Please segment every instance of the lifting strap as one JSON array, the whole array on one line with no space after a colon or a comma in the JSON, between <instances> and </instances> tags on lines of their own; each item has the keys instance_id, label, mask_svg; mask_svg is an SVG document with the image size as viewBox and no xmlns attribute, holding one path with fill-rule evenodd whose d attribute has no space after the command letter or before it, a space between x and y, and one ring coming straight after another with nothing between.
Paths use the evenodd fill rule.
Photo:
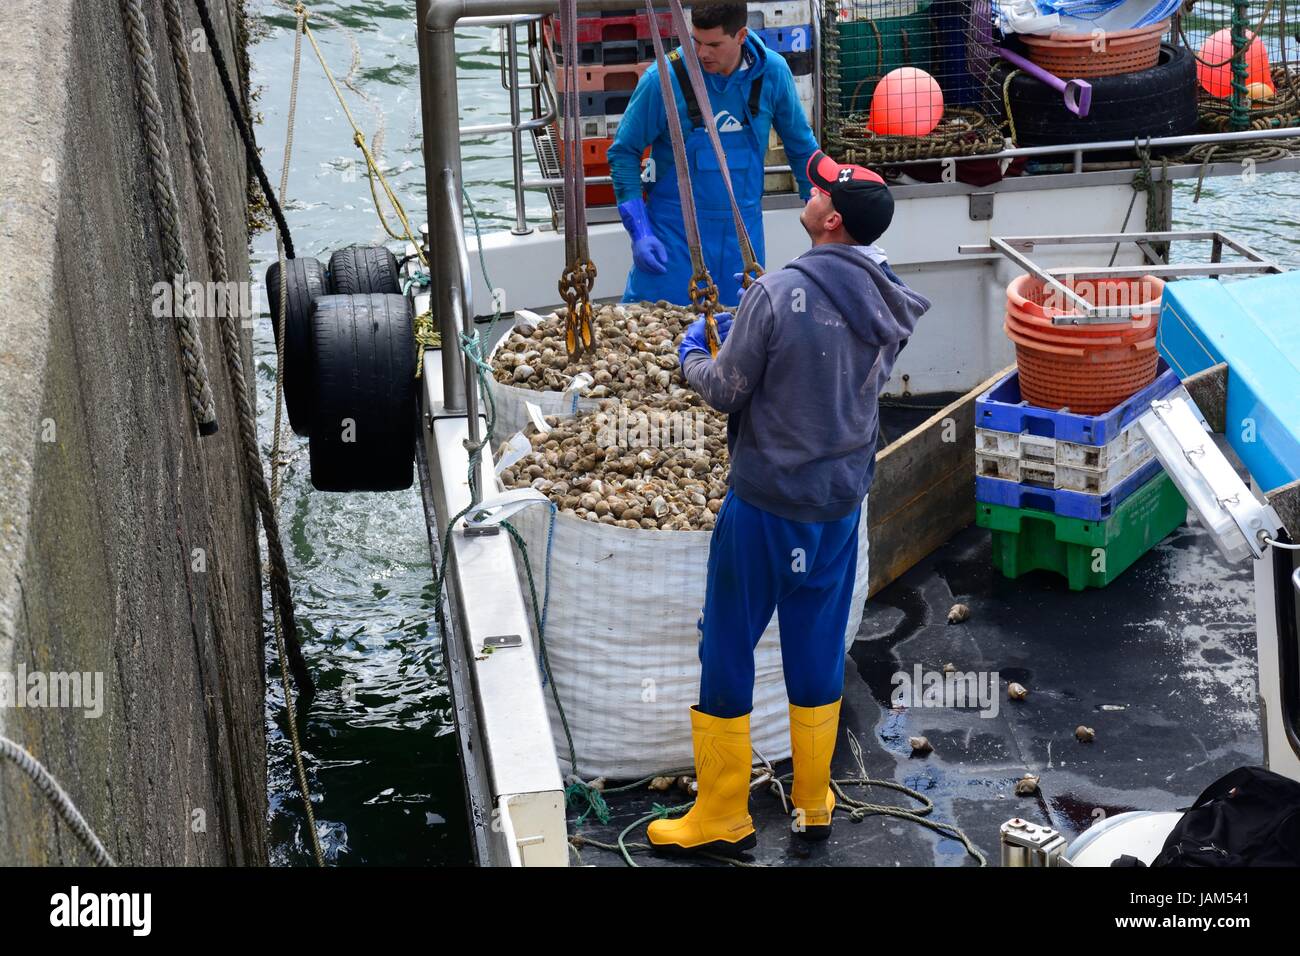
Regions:
<instances>
[{"instance_id":1,"label":"lifting strap","mask_svg":"<svg viewBox=\"0 0 1300 956\"><path fill-rule=\"evenodd\" d=\"M743 263L742 288L748 288L763 271L757 261L742 217L737 204L725 155L717 130L712 109L699 111L715 154L729 201ZM708 94L690 32L680 0L669 0L674 31L682 38L681 48L690 87L698 104L709 102ZM716 354L718 341L711 311L705 311L710 351ZM670 91L665 93L665 109L669 114L677 113ZM652 11L650 0L646 0L647 10ZM716 289L714 289L714 303L716 307Z\"/></svg>"},{"instance_id":2,"label":"lifting strap","mask_svg":"<svg viewBox=\"0 0 1300 956\"><path fill-rule=\"evenodd\" d=\"M559 13L562 38L564 86L562 110L562 153L565 245L566 263L558 285L559 292L567 305L565 340L567 353L572 361L584 351L595 352L590 293L596 277L596 269L589 254L585 196L585 174L582 161L581 123L578 90L577 0L559 0Z\"/></svg>"},{"instance_id":3,"label":"lifting strap","mask_svg":"<svg viewBox=\"0 0 1300 956\"><path fill-rule=\"evenodd\" d=\"M675 50L667 56L672 66L685 101L692 130L703 127L703 116L693 88L690 83L686 65L680 53ZM747 106L747 115L741 119L744 126L750 126L754 116L758 113L763 85L763 77L761 73L751 85Z\"/></svg>"},{"instance_id":4,"label":"lifting strap","mask_svg":"<svg viewBox=\"0 0 1300 956\"><path fill-rule=\"evenodd\" d=\"M683 218L683 225L693 270L688 289L692 309L705 315L708 344L713 356L717 353L716 322L712 317L717 308L717 290L704 261L680 115L677 109L663 43L653 5L653 0L644 0L656 61L661 94L664 103L676 171L676 178Z\"/></svg>"}]
</instances>

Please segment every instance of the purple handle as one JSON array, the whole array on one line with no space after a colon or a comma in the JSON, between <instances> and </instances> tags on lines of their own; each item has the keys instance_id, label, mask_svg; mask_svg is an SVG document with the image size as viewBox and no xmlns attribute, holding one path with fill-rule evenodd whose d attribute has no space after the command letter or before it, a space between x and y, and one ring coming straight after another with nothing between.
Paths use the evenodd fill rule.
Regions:
<instances>
[{"instance_id":1,"label":"purple handle","mask_svg":"<svg viewBox=\"0 0 1300 956\"><path fill-rule=\"evenodd\" d=\"M1067 108L1081 118L1088 116L1090 108L1092 87L1088 81L1080 79L1072 79L1065 82L1064 101ZM1073 101L1071 97L1072 91L1074 95Z\"/></svg>"},{"instance_id":2,"label":"purple handle","mask_svg":"<svg viewBox=\"0 0 1300 956\"><path fill-rule=\"evenodd\" d=\"M1048 85L1062 94L1065 107L1080 118L1088 116L1091 100L1091 86L1088 81L1079 79L1063 80L1029 60L1005 48L994 48L1001 57L1038 80Z\"/></svg>"}]
</instances>

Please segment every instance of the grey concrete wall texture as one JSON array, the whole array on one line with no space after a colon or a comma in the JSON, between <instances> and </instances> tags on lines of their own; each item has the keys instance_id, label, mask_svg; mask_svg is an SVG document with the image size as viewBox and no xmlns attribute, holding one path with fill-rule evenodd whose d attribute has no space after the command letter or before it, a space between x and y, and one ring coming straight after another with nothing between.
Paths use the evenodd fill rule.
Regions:
<instances>
[{"instance_id":1,"label":"grey concrete wall texture","mask_svg":"<svg viewBox=\"0 0 1300 956\"><path fill-rule=\"evenodd\" d=\"M220 422L218 435L199 439L190 414L173 320L152 316L152 287L165 277L121 10L117 0L5 0L0 42L0 674L102 673L102 717L69 708L0 707L0 732L30 749L55 775L120 864L255 864L267 861L262 616L255 517L238 450L233 398L214 318L200 321ZM191 58L214 168L232 279L247 279L246 164L208 51L192 50ZM25 776L0 759L0 864L80 864L88 857ZM209 279L199 208L159 0L146 0L193 279ZM208 0L234 77L246 77L240 0ZM181 0L188 27L200 28L192 0ZM245 335L245 368L252 376L251 350ZM207 569L196 570L196 549L202 549Z\"/></svg>"}]
</instances>

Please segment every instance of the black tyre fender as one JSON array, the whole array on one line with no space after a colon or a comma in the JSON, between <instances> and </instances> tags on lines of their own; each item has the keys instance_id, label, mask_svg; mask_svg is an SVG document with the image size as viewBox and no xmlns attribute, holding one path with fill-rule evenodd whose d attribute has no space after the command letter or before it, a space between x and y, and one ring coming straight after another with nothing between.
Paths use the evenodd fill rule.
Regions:
<instances>
[{"instance_id":1,"label":"black tyre fender","mask_svg":"<svg viewBox=\"0 0 1300 956\"><path fill-rule=\"evenodd\" d=\"M312 361L313 407L310 446L311 482L321 491L393 491L412 487L418 392L413 318L406 298L392 294L361 295L328 295L317 299L312 319Z\"/></svg>"},{"instance_id":2,"label":"black tyre fender","mask_svg":"<svg viewBox=\"0 0 1300 956\"><path fill-rule=\"evenodd\" d=\"M1008 92L1019 146L1051 145L1182 135L1194 132L1198 123L1195 61L1187 48L1162 44L1158 64L1146 70L1114 76L1091 78L1092 98L1089 116L1080 119L1065 108L1061 94L1023 72L1013 78ZM1000 91L1010 68L1002 62L992 76Z\"/></svg>"},{"instance_id":3,"label":"black tyre fender","mask_svg":"<svg viewBox=\"0 0 1300 956\"><path fill-rule=\"evenodd\" d=\"M401 294L399 271L394 254L384 246L353 246L337 251L331 256L329 266L330 290L333 294L341 295L378 293L383 294Z\"/></svg>"},{"instance_id":4,"label":"black tyre fender","mask_svg":"<svg viewBox=\"0 0 1300 956\"><path fill-rule=\"evenodd\" d=\"M324 267L316 258L306 257L286 260L286 302L283 388L290 426L298 435L307 435L310 429L310 356L311 317L316 299L329 291ZM280 345L280 312L281 282L280 265L277 260L266 272L266 286L274 336L278 349Z\"/></svg>"}]
</instances>

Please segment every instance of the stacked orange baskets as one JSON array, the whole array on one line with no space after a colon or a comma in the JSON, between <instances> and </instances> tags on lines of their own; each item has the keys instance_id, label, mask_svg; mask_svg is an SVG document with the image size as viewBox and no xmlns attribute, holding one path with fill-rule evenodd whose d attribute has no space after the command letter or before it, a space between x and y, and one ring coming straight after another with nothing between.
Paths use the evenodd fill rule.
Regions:
<instances>
[{"instance_id":1,"label":"stacked orange baskets","mask_svg":"<svg viewBox=\"0 0 1300 956\"><path fill-rule=\"evenodd\" d=\"M1020 36L1026 46L1028 59L1059 77L1078 77L1093 78L1137 72L1151 68L1158 62L1162 35L1170 27L1170 19L1152 25L1134 29L1084 33L1056 32L1045 35L1028 34ZM1105 41L1098 45L1099 36Z\"/></svg>"},{"instance_id":2,"label":"stacked orange baskets","mask_svg":"<svg viewBox=\"0 0 1300 956\"><path fill-rule=\"evenodd\" d=\"M1008 285L1005 331L1015 345L1022 399L1036 406L1053 409L1067 408L1077 414L1100 415L1155 380L1158 358L1155 346L1163 281L1150 275L1134 279L1107 279L1057 280L1091 305L1135 307L1135 319L1102 324L1053 325L1052 315L1080 314L1071 302L1037 276L1023 275Z\"/></svg>"}]
</instances>

